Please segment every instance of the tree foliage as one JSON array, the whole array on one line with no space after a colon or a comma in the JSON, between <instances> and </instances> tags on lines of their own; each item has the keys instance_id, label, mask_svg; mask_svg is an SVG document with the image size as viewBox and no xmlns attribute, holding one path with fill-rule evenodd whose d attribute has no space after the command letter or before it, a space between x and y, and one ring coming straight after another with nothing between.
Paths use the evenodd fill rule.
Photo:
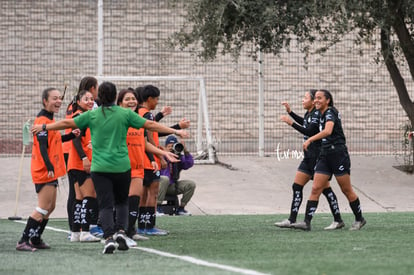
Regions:
<instances>
[{"instance_id":1,"label":"tree foliage","mask_svg":"<svg viewBox=\"0 0 414 275\"><path fill-rule=\"evenodd\" d=\"M236 61L244 47L254 56L259 51L278 55L282 49L288 50L293 38L297 42L301 51L306 55L312 54L310 50L312 45L318 44L317 52L323 51L338 42L347 34L351 32L356 34L355 43L380 43L381 51L377 53L385 64L398 94L400 102L414 127L414 106L409 96L406 85L399 69L399 61L406 63L414 80L414 1L410 0L326 0L322 1L312 0L192 0L182 2L186 13L183 28L171 37L172 44L181 46L181 49L188 48L196 53L202 60L207 61L215 59L218 54L231 54Z\"/></svg>"}]
</instances>

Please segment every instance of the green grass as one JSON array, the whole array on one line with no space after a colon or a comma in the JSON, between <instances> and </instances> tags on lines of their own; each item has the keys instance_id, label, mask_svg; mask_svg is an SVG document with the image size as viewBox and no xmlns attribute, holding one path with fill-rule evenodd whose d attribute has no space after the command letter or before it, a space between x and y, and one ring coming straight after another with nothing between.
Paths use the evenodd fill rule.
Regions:
<instances>
[{"instance_id":1,"label":"green grass","mask_svg":"<svg viewBox=\"0 0 414 275\"><path fill-rule=\"evenodd\" d=\"M150 248L180 256L188 256L211 263L271 274L414 274L414 220L413 213L366 213L367 225L360 231L348 231L354 217L349 214L343 214L347 228L327 233L322 227L329 225L332 219L329 215L317 214L314 219L311 232L306 232L288 229L280 229L273 226L274 222L287 217L283 215L236 215L214 216L172 217L158 217L158 227L170 230L170 235L163 237L151 237L151 241L139 242L139 247ZM18 252L14 249L25 224L0 219L0 234L2 241L0 247L0 274L42 274L46 272L50 274L165 274L241 274L213 267L201 266L178 259L161 256L137 249L131 249L126 252L118 252L113 255L101 255L103 244L70 243L66 238L66 233L46 230L43 237L52 246L51 250L38 251L34 253ZM63 229L67 228L66 220L52 219L47 226Z\"/></svg>"}]
</instances>

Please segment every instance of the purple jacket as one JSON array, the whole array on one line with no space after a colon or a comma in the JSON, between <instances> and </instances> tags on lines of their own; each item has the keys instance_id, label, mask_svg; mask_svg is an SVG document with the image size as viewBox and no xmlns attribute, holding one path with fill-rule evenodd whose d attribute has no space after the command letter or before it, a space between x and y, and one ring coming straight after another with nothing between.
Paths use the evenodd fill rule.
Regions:
<instances>
[{"instance_id":1,"label":"purple jacket","mask_svg":"<svg viewBox=\"0 0 414 275\"><path fill-rule=\"evenodd\" d=\"M194 161L193 156L189 153L180 156L180 162L175 163L171 163L166 159L167 164L166 168L161 170L161 175L166 176L170 179L170 184L172 184L179 179L179 177L181 170L186 170L190 168L194 165Z\"/></svg>"}]
</instances>

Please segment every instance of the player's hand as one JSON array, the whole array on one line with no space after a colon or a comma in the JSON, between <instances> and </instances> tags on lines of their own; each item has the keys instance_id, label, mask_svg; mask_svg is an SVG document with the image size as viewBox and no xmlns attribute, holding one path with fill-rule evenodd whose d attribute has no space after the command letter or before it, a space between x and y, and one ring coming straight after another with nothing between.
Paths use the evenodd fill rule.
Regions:
<instances>
[{"instance_id":1,"label":"player's hand","mask_svg":"<svg viewBox=\"0 0 414 275\"><path fill-rule=\"evenodd\" d=\"M33 135L35 135L42 131L42 124L36 124L32 126L30 130L31 131Z\"/></svg>"},{"instance_id":2,"label":"player's hand","mask_svg":"<svg viewBox=\"0 0 414 275\"><path fill-rule=\"evenodd\" d=\"M310 144L311 144L311 140L310 142L308 138L303 144L303 148L306 152L307 151Z\"/></svg>"},{"instance_id":3,"label":"player's hand","mask_svg":"<svg viewBox=\"0 0 414 275\"><path fill-rule=\"evenodd\" d=\"M168 106L164 106L161 111L161 113L162 113L164 117L172 113L172 107Z\"/></svg>"},{"instance_id":4,"label":"player's hand","mask_svg":"<svg viewBox=\"0 0 414 275\"><path fill-rule=\"evenodd\" d=\"M155 162L157 161L152 161L151 164L153 168L153 172L156 173L158 170L159 172L159 167L157 163Z\"/></svg>"},{"instance_id":5,"label":"player's hand","mask_svg":"<svg viewBox=\"0 0 414 275\"><path fill-rule=\"evenodd\" d=\"M188 132L185 130L176 130L176 135L180 136L182 138L188 138L190 136Z\"/></svg>"},{"instance_id":6,"label":"player's hand","mask_svg":"<svg viewBox=\"0 0 414 275\"><path fill-rule=\"evenodd\" d=\"M71 131L73 132L72 133L77 137L79 136L81 132L80 129L75 129Z\"/></svg>"},{"instance_id":7,"label":"player's hand","mask_svg":"<svg viewBox=\"0 0 414 275\"><path fill-rule=\"evenodd\" d=\"M290 117L286 115L282 115L280 118L280 120L284 122L289 125L292 125L293 123L293 122L290 118Z\"/></svg>"},{"instance_id":8,"label":"player's hand","mask_svg":"<svg viewBox=\"0 0 414 275\"><path fill-rule=\"evenodd\" d=\"M185 129L190 127L190 120L188 120L185 118L182 119L178 122L180 123L178 123L181 129Z\"/></svg>"},{"instance_id":9,"label":"player's hand","mask_svg":"<svg viewBox=\"0 0 414 275\"><path fill-rule=\"evenodd\" d=\"M91 163L87 157L85 157L82 161L84 170L86 173L90 173Z\"/></svg>"},{"instance_id":10,"label":"player's hand","mask_svg":"<svg viewBox=\"0 0 414 275\"><path fill-rule=\"evenodd\" d=\"M180 158L179 160L177 157L178 156L171 152L167 152L166 150L164 157L168 159L169 161L173 163L178 162L180 162Z\"/></svg>"},{"instance_id":11,"label":"player's hand","mask_svg":"<svg viewBox=\"0 0 414 275\"><path fill-rule=\"evenodd\" d=\"M290 106L288 102L282 102L281 104L285 107L286 111L286 112L290 113L291 111L291 110Z\"/></svg>"}]
</instances>

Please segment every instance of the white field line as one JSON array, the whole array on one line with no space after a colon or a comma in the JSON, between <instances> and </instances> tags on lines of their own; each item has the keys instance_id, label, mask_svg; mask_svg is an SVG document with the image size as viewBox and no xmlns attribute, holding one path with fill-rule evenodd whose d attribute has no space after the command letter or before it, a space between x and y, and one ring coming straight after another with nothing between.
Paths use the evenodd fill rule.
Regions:
<instances>
[{"instance_id":1,"label":"white field line","mask_svg":"<svg viewBox=\"0 0 414 275\"><path fill-rule=\"evenodd\" d=\"M158 255L164 257L179 259L179 260L191 263L196 265L210 267L242 274L251 275L267 275L267 274L252 270L239 268L231 266L213 263L195 258L188 256L182 256L165 252L150 248L138 247L130 247L133 249L140 250L149 253ZM67 230L60 229L48 226L46 226L46 229L58 232L61 232L69 234L70 232ZM22 221L14 221L18 223L26 224L26 221L20 220Z\"/></svg>"}]
</instances>

